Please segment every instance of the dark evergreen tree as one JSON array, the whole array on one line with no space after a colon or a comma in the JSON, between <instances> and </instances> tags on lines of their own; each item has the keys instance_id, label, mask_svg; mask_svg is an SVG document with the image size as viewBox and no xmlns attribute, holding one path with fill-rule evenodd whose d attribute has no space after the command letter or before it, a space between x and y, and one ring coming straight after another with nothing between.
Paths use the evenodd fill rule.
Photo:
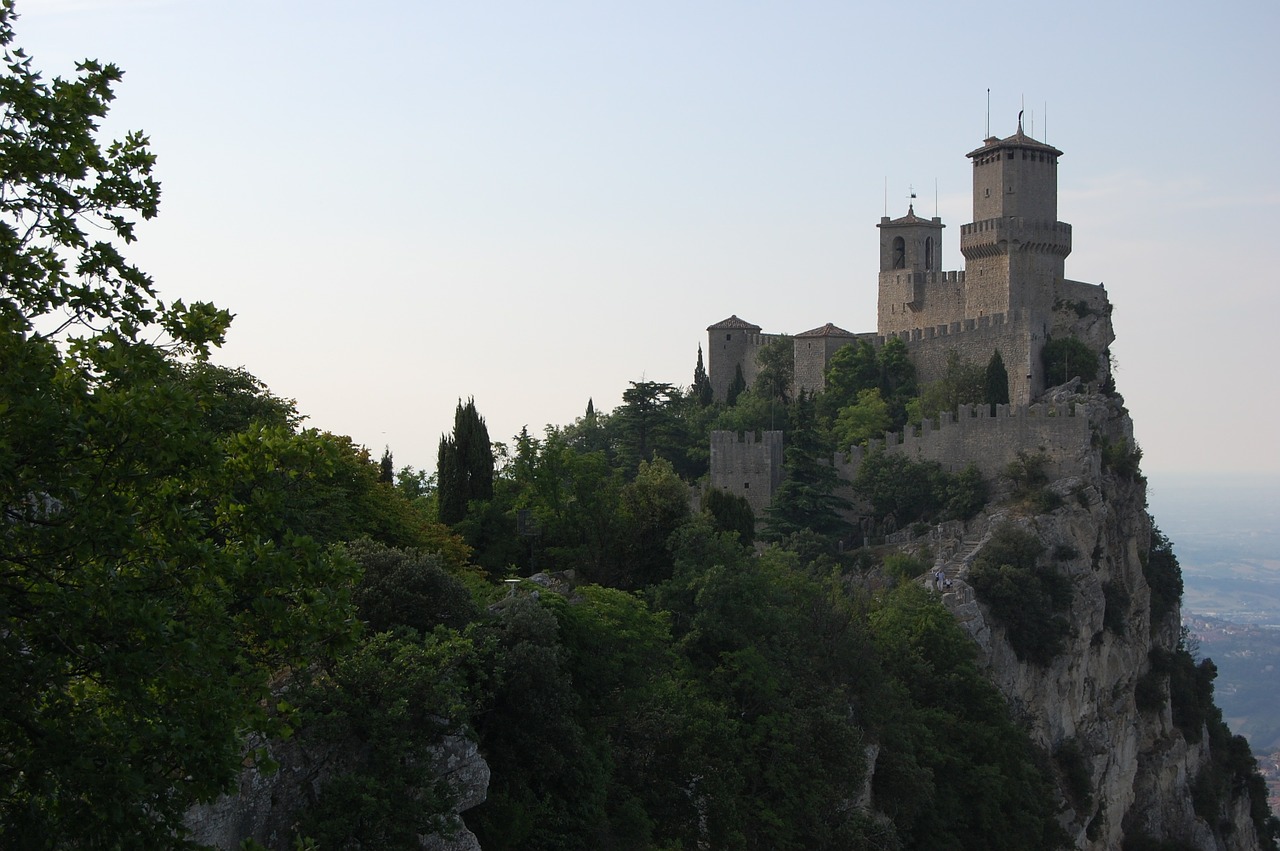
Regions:
<instances>
[{"instance_id":1,"label":"dark evergreen tree","mask_svg":"<svg viewBox=\"0 0 1280 851\"><path fill-rule=\"evenodd\" d=\"M623 403L616 412L619 428L619 455L629 473L635 473L641 461L650 461L656 450L668 458L683 451L675 408L678 395L672 384L643 381L630 383L630 387L623 392Z\"/></svg>"},{"instance_id":2,"label":"dark evergreen tree","mask_svg":"<svg viewBox=\"0 0 1280 851\"><path fill-rule=\"evenodd\" d=\"M1000 404L1008 404L1010 400L1008 374L999 350L997 348L993 353L985 370L985 400L988 405L993 406Z\"/></svg>"},{"instance_id":3,"label":"dark evergreen tree","mask_svg":"<svg viewBox=\"0 0 1280 851\"><path fill-rule=\"evenodd\" d=\"M388 447L384 447L384 452L380 462L379 481L388 484L394 484L394 469L392 453Z\"/></svg>"},{"instance_id":4,"label":"dark evergreen tree","mask_svg":"<svg viewBox=\"0 0 1280 851\"><path fill-rule=\"evenodd\" d=\"M1082 341L1074 337L1063 337L1048 340L1043 347L1041 354L1045 375L1045 383L1047 387L1054 387L1065 383L1074 377L1078 377L1086 383L1096 379L1099 367L1098 355Z\"/></svg>"},{"instance_id":5,"label":"dark evergreen tree","mask_svg":"<svg viewBox=\"0 0 1280 851\"><path fill-rule=\"evenodd\" d=\"M701 407L708 407L713 402L713 389L704 365L702 346L699 344L691 395Z\"/></svg>"},{"instance_id":6,"label":"dark evergreen tree","mask_svg":"<svg viewBox=\"0 0 1280 851\"><path fill-rule=\"evenodd\" d=\"M459 401L456 411L453 435L441 436L438 453L438 482L439 520L452 526L466 517L468 503L472 500L487 500L493 497L494 463L490 439L484 419L478 414L473 399L469 399L465 406Z\"/></svg>"},{"instance_id":7,"label":"dark evergreen tree","mask_svg":"<svg viewBox=\"0 0 1280 851\"><path fill-rule=\"evenodd\" d=\"M791 402L791 389L794 382L794 341L789 335L782 335L759 348L756 354L756 361L758 369L753 385L753 391L762 398L779 401L786 405Z\"/></svg>"},{"instance_id":8,"label":"dark evergreen tree","mask_svg":"<svg viewBox=\"0 0 1280 851\"><path fill-rule=\"evenodd\" d=\"M849 508L847 501L835 493L839 483L835 468L824 460L827 452L820 439L817 425L814 399L802 391L794 406L794 421L784 453L785 477L766 513L766 529L760 537L765 540L781 541L796 533L809 530L833 543L851 529L841 512Z\"/></svg>"},{"instance_id":9,"label":"dark evergreen tree","mask_svg":"<svg viewBox=\"0 0 1280 851\"><path fill-rule=\"evenodd\" d=\"M734 378L727 390L726 401L729 406L733 406L737 401L742 392L746 390L747 385L740 362L736 367Z\"/></svg>"}]
</instances>

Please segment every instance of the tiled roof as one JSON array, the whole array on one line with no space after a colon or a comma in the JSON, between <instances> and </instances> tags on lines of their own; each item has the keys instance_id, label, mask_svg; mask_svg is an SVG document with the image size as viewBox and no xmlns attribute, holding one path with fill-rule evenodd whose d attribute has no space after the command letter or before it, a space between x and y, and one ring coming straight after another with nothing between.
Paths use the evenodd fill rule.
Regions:
<instances>
[{"instance_id":1,"label":"tiled roof","mask_svg":"<svg viewBox=\"0 0 1280 851\"><path fill-rule=\"evenodd\" d=\"M983 146L967 154L968 157L974 157L998 148L1013 148L1035 150L1050 153L1055 156L1061 156L1062 152L1056 148L1027 136L1019 125L1018 131L1014 134L1003 139L992 137L985 140Z\"/></svg>"},{"instance_id":2,"label":"tiled roof","mask_svg":"<svg viewBox=\"0 0 1280 851\"><path fill-rule=\"evenodd\" d=\"M760 331L761 327L748 322L734 315L729 316L731 317L707 327L707 331L728 329Z\"/></svg>"},{"instance_id":3,"label":"tiled roof","mask_svg":"<svg viewBox=\"0 0 1280 851\"><path fill-rule=\"evenodd\" d=\"M881 227L887 225L891 226L910 225L928 225L936 227L941 227L940 222L936 222L930 219L923 218L915 214L913 204L909 208L908 212L905 216L886 222L884 220L876 227Z\"/></svg>"},{"instance_id":4,"label":"tiled roof","mask_svg":"<svg viewBox=\"0 0 1280 851\"><path fill-rule=\"evenodd\" d=\"M799 338L822 337L845 337L854 338L856 335L831 323L827 323L823 326L795 335Z\"/></svg>"}]
</instances>

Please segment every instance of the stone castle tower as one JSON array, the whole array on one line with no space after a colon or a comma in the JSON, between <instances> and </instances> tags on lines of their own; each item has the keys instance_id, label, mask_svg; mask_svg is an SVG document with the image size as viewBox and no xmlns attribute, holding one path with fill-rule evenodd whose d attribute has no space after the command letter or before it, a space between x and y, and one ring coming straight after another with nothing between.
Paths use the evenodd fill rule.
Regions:
<instances>
[{"instance_id":1,"label":"stone castle tower","mask_svg":"<svg viewBox=\"0 0 1280 851\"><path fill-rule=\"evenodd\" d=\"M973 221L961 227L960 244L966 267L964 271L941 271L944 224L939 217L922 218L910 207L903 218L881 218L877 331L858 335L828 324L794 336L796 389L821 390L827 365L838 346L865 337L880 343L893 336L903 339L923 384L941 377L950 351L983 366L998 349L1009 373L1012 403L1029 404L1045 389L1040 353L1050 335L1075 334L1101 353L1111 344L1110 323L1082 328L1079 320L1088 315L1109 316L1109 304L1102 286L1066 280L1063 263L1071 250L1072 226L1057 220L1057 167L1061 151L1024 134L1020 117L1017 132L1006 138L991 137L967 155L973 166ZM776 336L736 316L708 327L709 374L717 399L723 399L739 368L749 384L756 373L755 353Z\"/></svg>"}]
</instances>

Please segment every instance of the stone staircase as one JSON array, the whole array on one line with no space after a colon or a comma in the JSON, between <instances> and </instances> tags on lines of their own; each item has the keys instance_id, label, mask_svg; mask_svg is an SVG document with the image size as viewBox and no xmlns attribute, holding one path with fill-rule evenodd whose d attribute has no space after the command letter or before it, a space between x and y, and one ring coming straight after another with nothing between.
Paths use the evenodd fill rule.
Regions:
<instances>
[{"instance_id":1,"label":"stone staircase","mask_svg":"<svg viewBox=\"0 0 1280 851\"><path fill-rule=\"evenodd\" d=\"M944 575L943 603L952 609L974 603L973 589L965 581L969 567L979 551L990 540L993 530L1006 519L1006 511L999 511L985 517L971 529L965 530L962 537L948 541L942 540L948 530L941 526L937 528L937 556L931 569L918 580L928 589L936 591L936 574L941 570ZM951 587L944 587L948 580Z\"/></svg>"}]
</instances>

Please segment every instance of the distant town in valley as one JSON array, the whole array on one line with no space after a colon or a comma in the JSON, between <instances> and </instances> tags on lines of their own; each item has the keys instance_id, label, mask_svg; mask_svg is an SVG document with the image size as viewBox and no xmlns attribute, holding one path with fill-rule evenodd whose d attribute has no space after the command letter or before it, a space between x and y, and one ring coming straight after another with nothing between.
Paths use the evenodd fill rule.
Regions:
<instances>
[{"instance_id":1,"label":"distant town in valley","mask_svg":"<svg viewBox=\"0 0 1280 851\"><path fill-rule=\"evenodd\" d=\"M1157 523L1173 542L1184 575L1183 624L1199 643L1199 656L1211 658L1219 670L1214 694L1232 730L1247 737L1270 787L1273 812L1280 809L1280 671L1280 479L1271 477L1211 475L1150 475L1149 503Z\"/></svg>"}]
</instances>

